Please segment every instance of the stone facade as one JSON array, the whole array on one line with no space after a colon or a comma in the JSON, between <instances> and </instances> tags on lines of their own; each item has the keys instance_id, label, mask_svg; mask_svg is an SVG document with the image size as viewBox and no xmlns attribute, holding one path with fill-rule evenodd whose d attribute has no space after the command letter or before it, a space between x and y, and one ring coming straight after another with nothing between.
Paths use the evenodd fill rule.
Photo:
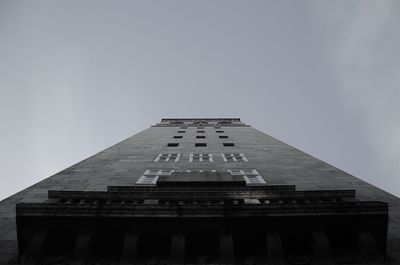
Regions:
<instances>
[{"instance_id":1,"label":"stone facade","mask_svg":"<svg viewBox=\"0 0 400 265\"><path fill-rule=\"evenodd\" d=\"M0 264L366 264L400 264L400 200L393 196L336 168L275 139L243 123L238 119L163 119L160 123L56 174L0 202Z\"/></svg>"}]
</instances>

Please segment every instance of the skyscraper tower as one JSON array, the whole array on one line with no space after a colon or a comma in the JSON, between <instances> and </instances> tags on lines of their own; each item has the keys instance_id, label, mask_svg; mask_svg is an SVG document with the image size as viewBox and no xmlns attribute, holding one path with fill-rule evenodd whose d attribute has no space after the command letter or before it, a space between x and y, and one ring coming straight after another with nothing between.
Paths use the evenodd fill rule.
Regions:
<instances>
[{"instance_id":1,"label":"skyscraper tower","mask_svg":"<svg viewBox=\"0 0 400 265\"><path fill-rule=\"evenodd\" d=\"M246 125L236 118L216 118L212 119L163 119L156 125L58 173L43 181L0 202L0 264L245 264L400 264L400 199Z\"/></svg>"}]
</instances>

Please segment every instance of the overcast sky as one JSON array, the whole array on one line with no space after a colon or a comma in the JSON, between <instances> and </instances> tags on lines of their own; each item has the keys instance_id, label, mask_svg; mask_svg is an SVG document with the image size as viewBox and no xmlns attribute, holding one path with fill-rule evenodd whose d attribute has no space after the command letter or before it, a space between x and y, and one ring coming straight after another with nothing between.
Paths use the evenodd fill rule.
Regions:
<instances>
[{"instance_id":1,"label":"overcast sky","mask_svg":"<svg viewBox=\"0 0 400 265\"><path fill-rule=\"evenodd\" d=\"M238 117L260 130L398 196L400 190L400 1L234 1L230 0L172 1L81 1L30 1L0 0L0 200L156 123L163 117Z\"/></svg>"}]
</instances>

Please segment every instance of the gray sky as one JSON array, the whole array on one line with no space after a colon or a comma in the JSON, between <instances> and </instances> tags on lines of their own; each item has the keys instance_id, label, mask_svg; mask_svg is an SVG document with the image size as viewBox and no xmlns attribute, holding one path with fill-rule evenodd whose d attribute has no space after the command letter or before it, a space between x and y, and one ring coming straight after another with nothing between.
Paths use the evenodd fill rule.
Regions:
<instances>
[{"instance_id":1,"label":"gray sky","mask_svg":"<svg viewBox=\"0 0 400 265\"><path fill-rule=\"evenodd\" d=\"M4 198L156 123L163 117L240 117L245 122L279 139L386 190L400 197L400 1L234 1L230 0L188 1L72 1L29 1L1 0L0 5L0 166L1 173L0 199Z\"/></svg>"}]
</instances>

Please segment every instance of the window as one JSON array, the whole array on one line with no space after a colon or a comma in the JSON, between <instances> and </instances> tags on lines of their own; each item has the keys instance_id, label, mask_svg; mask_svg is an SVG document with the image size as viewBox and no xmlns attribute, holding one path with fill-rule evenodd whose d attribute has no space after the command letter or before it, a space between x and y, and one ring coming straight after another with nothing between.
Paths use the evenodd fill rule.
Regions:
<instances>
[{"instance_id":1,"label":"window","mask_svg":"<svg viewBox=\"0 0 400 265\"><path fill-rule=\"evenodd\" d=\"M183 136L173 136L174 139L178 139L183 138Z\"/></svg>"},{"instance_id":2,"label":"window","mask_svg":"<svg viewBox=\"0 0 400 265\"><path fill-rule=\"evenodd\" d=\"M234 143L223 143L223 146L225 146L229 147L234 146Z\"/></svg>"},{"instance_id":3,"label":"window","mask_svg":"<svg viewBox=\"0 0 400 265\"><path fill-rule=\"evenodd\" d=\"M224 133L224 131L222 130L216 130L216 133Z\"/></svg>"},{"instance_id":4,"label":"window","mask_svg":"<svg viewBox=\"0 0 400 265\"><path fill-rule=\"evenodd\" d=\"M195 147L205 147L208 145L205 143L195 143Z\"/></svg>"},{"instance_id":5,"label":"window","mask_svg":"<svg viewBox=\"0 0 400 265\"><path fill-rule=\"evenodd\" d=\"M262 183L259 178L261 177L257 175L246 175L244 176L246 180L247 185L248 184L255 184Z\"/></svg>"},{"instance_id":6,"label":"window","mask_svg":"<svg viewBox=\"0 0 400 265\"><path fill-rule=\"evenodd\" d=\"M227 138L229 137L225 135L221 135L221 136L218 137L220 138Z\"/></svg>"},{"instance_id":7,"label":"window","mask_svg":"<svg viewBox=\"0 0 400 265\"><path fill-rule=\"evenodd\" d=\"M179 159L181 154L160 154L162 153L158 154L154 161L155 162L166 162L170 161L173 162L177 162Z\"/></svg>"},{"instance_id":8,"label":"window","mask_svg":"<svg viewBox=\"0 0 400 265\"><path fill-rule=\"evenodd\" d=\"M243 161L248 162L247 158L245 157L243 153L225 153L221 154L224 161L227 162L232 162Z\"/></svg>"},{"instance_id":9,"label":"window","mask_svg":"<svg viewBox=\"0 0 400 265\"><path fill-rule=\"evenodd\" d=\"M212 154L190 154L189 158L189 162L213 162L213 159Z\"/></svg>"},{"instance_id":10,"label":"window","mask_svg":"<svg viewBox=\"0 0 400 265\"><path fill-rule=\"evenodd\" d=\"M216 126L213 128L217 129L221 129L221 127L220 126Z\"/></svg>"},{"instance_id":11,"label":"window","mask_svg":"<svg viewBox=\"0 0 400 265\"><path fill-rule=\"evenodd\" d=\"M202 138L203 139L207 137L203 135L198 135L200 136L196 136L196 138Z\"/></svg>"},{"instance_id":12,"label":"window","mask_svg":"<svg viewBox=\"0 0 400 265\"><path fill-rule=\"evenodd\" d=\"M189 169L185 171L188 172L201 172L199 173L207 172L211 172L209 173L213 172L216 172L215 168L214 170L206 169Z\"/></svg>"},{"instance_id":13,"label":"window","mask_svg":"<svg viewBox=\"0 0 400 265\"><path fill-rule=\"evenodd\" d=\"M169 170L171 169L165 170L157 170L159 169L152 170L148 170L150 169L146 170L136 183L136 184L147 185L155 185L157 181L159 176L165 175L169 175L175 170Z\"/></svg>"},{"instance_id":14,"label":"window","mask_svg":"<svg viewBox=\"0 0 400 265\"><path fill-rule=\"evenodd\" d=\"M197 133L205 133L205 131L203 130L198 130Z\"/></svg>"},{"instance_id":15,"label":"window","mask_svg":"<svg viewBox=\"0 0 400 265\"><path fill-rule=\"evenodd\" d=\"M156 182L158 178L158 176L146 176L144 175L139 178L139 180L135 183L138 184L148 185L152 185L156 184Z\"/></svg>"},{"instance_id":16,"label":"window","mask_svg":"<svg viewBox=\"0 0 400 265\"><path fill-rule=\"evenodd\" d=\"M243 176L245 180L247 185L252 185L263 184L267 183L265 181L259 174L255 169L234 169L232 170L227 170L233 175L239 175Z\"/></svg>"},{"instance_id":17,"label":"window","mask_svg":"<svg viewBox=\"0 0 400 265\"><path fill-rule=\"evenodd\" d=\"M170 147L178 147L179 143L168 143L167 146Z\"/></svg>"},{"instance_id":18,"label":"window","mask_svg":"<svg viewBox=\"0 0 400 265\"><path fill-rule=\"evenodd\" d=\"M187 131L183 130L179 130L178 133L185 133Z\"/></svg>"}]
</instances>

